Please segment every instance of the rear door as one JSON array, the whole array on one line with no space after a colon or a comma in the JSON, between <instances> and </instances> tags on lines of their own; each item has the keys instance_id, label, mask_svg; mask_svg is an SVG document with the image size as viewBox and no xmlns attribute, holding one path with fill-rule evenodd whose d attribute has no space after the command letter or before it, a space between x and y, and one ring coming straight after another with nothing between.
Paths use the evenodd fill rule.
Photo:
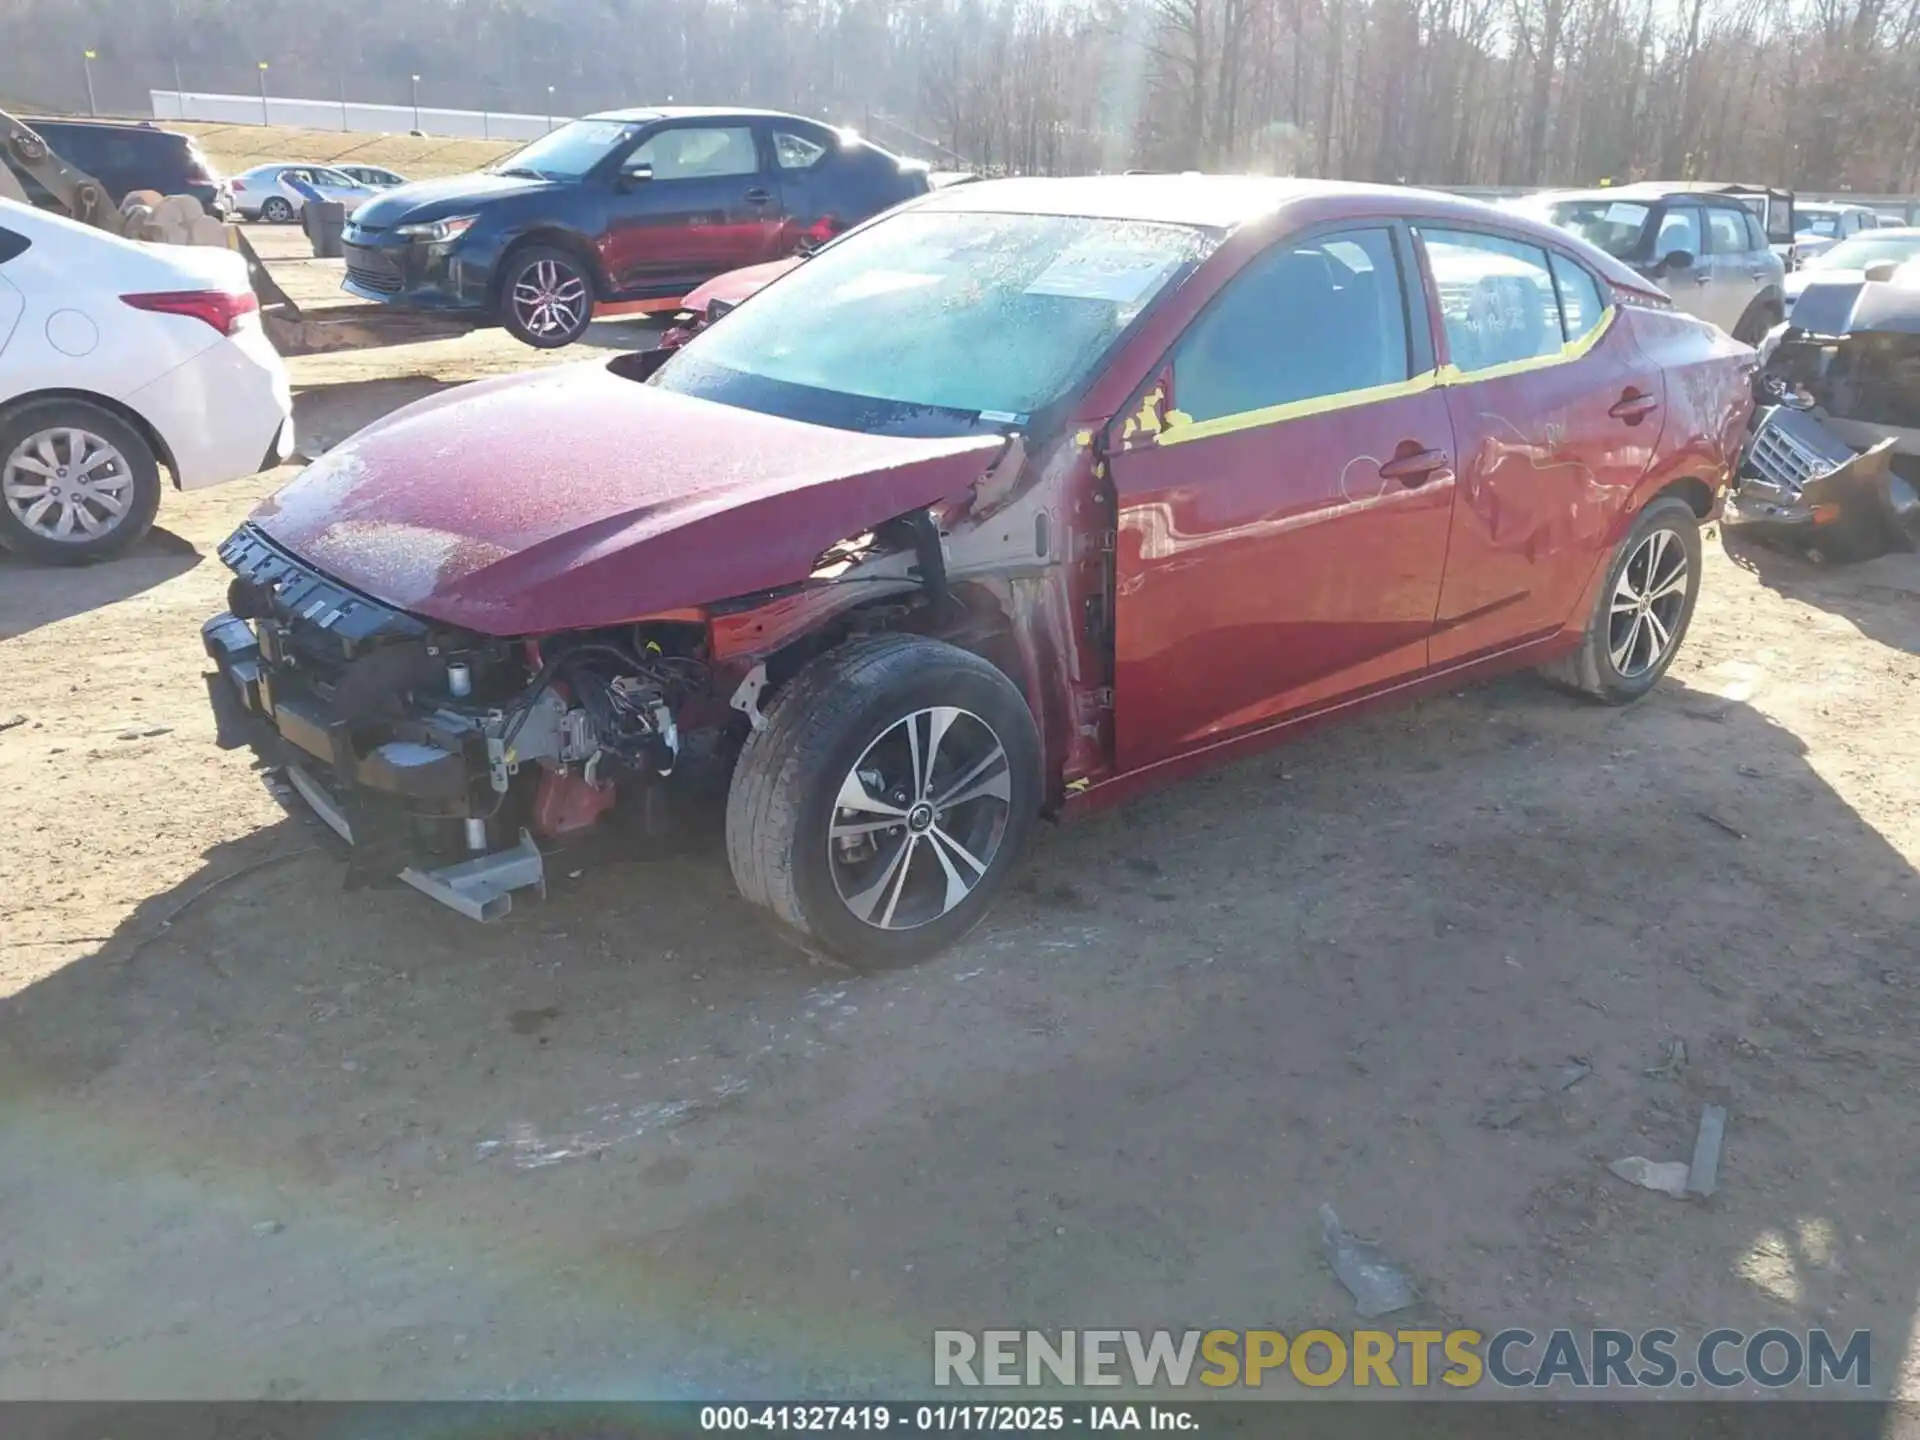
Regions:
<instances>
[{"instance_id":1,"label":"rear door","mask_svg":"<svg viewBox=\"0 0 1920 1440\"><path fill-rule=\"evenodd\" d=\"M1757 256L1750 251L1744 209L1731 203L1709 203L1702 207L1705 240L1712 277L1709 318L1732 335L1740 327L1752 302L1758 295L1767 276Z\"/></svg>"},{"instance_id":2,"label":"rear door","mask_svg":"<svg viewBox=\"0 0 1920 1440\"><path fill-rule=\"evenodd\" d=\"M1108 465L1117 505L1115 671L1116 759L1125 770L1153 763L1392 682L1423 668L1445 559L1454 487L1448 409L1438 390L1425 307L1408 299L1419 294L1406 227L1387 224L1313 231L1277 243L1231 278L1187 330L1108 437Z\"/></svg>"},{"instance_id":3,"label":"rear door","mask_svg":"<svg viewBox=\"0 0 1920 1440\"><path fill-rule=\"evenodd\" d=\"M1434 666L1456 663L1549 634L1565 624L1595 565L1610 545L1612 523L1651 461L1661 428L1664 385L1661 369L1643 356L1599 280L1572 256L1495 232L1421 225L1417 231L1440 308L1446 397L1457 447L1458 493L1453 507L1447 563L1429 655Z\"/></svg>"},{"instance_id":4,"label":"rear door","mask_svg":"<svg viewBox=\"0 0 1920 1440\"><path fill-rule=\"evenodd\" d=\"M647 132L620 163L609 208L609 232L600 239L604 268L619 293L631 295L679 295L722 272L774 258L778 252L782 213L771 161L749 119L672 122Z\"/></svg>"}]
</instances>

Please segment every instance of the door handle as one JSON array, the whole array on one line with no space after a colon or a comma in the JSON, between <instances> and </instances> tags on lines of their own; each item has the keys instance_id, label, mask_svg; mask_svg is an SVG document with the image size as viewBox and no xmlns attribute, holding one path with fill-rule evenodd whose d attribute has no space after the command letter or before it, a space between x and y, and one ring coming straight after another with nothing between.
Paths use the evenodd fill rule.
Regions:
<instances>
[{"instance_id":1,"label":"door handle","mask_svg":"<svg viewBox=\"0 0 1920 1440\"><path fill-rule=\"evenodd\" d=\"M1710 282L1710 275L1706 273L1695 273L1693 282L1697 285L1703 286Z\"/></svg>"},{"instance_id":2,"label":"door handle","mask_svg":"<svg viewBox=\"0 0 1920 1440\"><path fill-rule=\"evenodd\" d=\"M1659 403L1653 396L1629 388L1609 410L1609 415L1629 425L1638 425L1659 407Z\"/></svg>"},{"instance_id":3,"label":"door handle","mask_svg":"<svg viewBox=\"0 0 1920 1440\"><path fill-rule=\"evenodd\" d=\"M1418 488L1434 478L1443 476L1450 478L1450 457L1443 451L1429 448L1398 456L1380 464L1380 474L1385 479L1397 481L1408 488Z\"/></svg>"},{"instance_id":4,"label":"door handle","mask_svg":"<svg viewBox=\"0 0 1920 1440\"><path fill-rule=\"evenodd\" d=\"M772 198L770 193L765 189L756 187L747 191L744 198L749 204L760 205L768 203Z\"/></svg>"},{"instance_id":5,"label":"door handle","mask_svg":"<svg viewBox=\"0 0 1920 1440\"><path fill-rule=\"evenodd\" d=\"M1763 270L1750 271L1750 279L1756 282L1763 282L1767 277L1767 273Z\"/></svg>"}]
</instances>

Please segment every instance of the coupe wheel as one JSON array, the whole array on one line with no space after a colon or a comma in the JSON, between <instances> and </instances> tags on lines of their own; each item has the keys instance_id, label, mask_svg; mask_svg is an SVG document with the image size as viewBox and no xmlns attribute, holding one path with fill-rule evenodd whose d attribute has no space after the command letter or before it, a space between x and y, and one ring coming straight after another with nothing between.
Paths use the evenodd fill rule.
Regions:
<instances>
[{"instance_id":1,"label":"coupe wheel","mask_svg":"<svg viewBox=\"0 0 1920 1440\"><path fill-rule=\"evenodd\" d=\"M263 203L261 213L263 220L269 223L280 224L289 223L294 217L293 207L288 200L278 196L270 196Z\"/></svg>"},{"instance_id":2,"label":"coupe wheel","mask_svg":"<svg viewBox=\"0 0 1920 1440\"><path fill-rule=\"evenodd\" d=\"M1030 711L1019 691L997 667L965 650L916 636L890 635L857 640L814 661L784 688L742 751L728 799L728 854L740 892L802 938L850 961L889 964L917 959L950 945L979 922L1025 849L1039 810L1039 745Z\"/></svg>"},{"instance_id":3,"label":"coupe wheel","mask_svg":"<svg viewBox=\"0 0 1920 1440\"><path fill-rule=\"evenodd\" d=\"M502 324L520 341L536 348L559 348L579 339L591 321L594 307L592 279L579 259L565 251L549 247L531 247L512 256L502 281L500 303Z\"/></svg>"},{"instance_id":4,"label":"coupe wheel","mask_svg":"<svg viewBox=\"0 0 1920 1440\"><path fill-rule=\"evenodd\" d=\"M1672 496L1652 502L1617 548L1579 649L1546 671L1553 678L1607 704L1625 704L1652 690L1678 651L1697 600L1701 569L1701 545L1697 518L1688 503Z\"/></svg>"},{"instance_id":5,"label":"coupe wheel","mask_svg":"<svg viewBox=\"0 0 1920 1440\"><path fill-rule=\"evenodd\" d=\"M85 401L51 401L26 405L0 420L0 546L52 563L77 563L110 557L135 544L149 530L158 506L160 482L157 461L145 437L117 415Z\"/></svg>"}]
</instances>

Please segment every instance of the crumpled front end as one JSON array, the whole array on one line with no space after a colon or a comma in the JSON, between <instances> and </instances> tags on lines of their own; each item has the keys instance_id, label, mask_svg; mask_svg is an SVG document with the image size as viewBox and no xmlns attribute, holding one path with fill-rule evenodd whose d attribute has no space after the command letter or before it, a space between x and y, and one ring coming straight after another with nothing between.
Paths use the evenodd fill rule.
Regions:
<instances>
[{"instance_id":1,"label":"crumpled front end","mask_svg":"<svg viewBox=\"0 0 1920 1440\"><path fill-rule=\"evenodd\" d=\"M1843 280L1810 285L1795 308L1793 320L1763 346L1763 369L1756 381L1758 403L1739 478L1725 515L1726 526L1828 561L1859 560L1920 545L1920 290L1876 281Z\"/></svg>"},{"instance_id":2,"label":"crumpled front end","mask_svg":"<svg viewBox=\"0 0 1920 1440\"><path fill-rule=\"evenodd\" d=\"M234 572L227 611L204 622L201 636L215 668L206 677L220 748L251 747L288 789L352 846L348 886L398 878L476 920L505 916L517 890L545 888L542 848L588 828L624 799L643 822L659 817L662 784L677 770L681 743L674 709L700 684L706 669L676 628L558 637L544 647L467 633L419 618L346 588L245 525L221 547L221 558Z\"/></svg>"}]
</instances>

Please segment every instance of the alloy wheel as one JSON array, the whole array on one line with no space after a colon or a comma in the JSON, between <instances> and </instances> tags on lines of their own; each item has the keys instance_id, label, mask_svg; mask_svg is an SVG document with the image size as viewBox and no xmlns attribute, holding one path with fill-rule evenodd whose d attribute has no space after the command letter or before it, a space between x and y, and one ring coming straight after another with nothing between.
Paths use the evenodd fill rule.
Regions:
<instances>
[{"instance_id":1,"label":"alloy wheel","mask_svg":"<svg viewBox=\"0 0 1920 1440\"><path fill-rule=\"evenodd\" d=\"M552 338L570 334L582 326L587 312L588 294L584 278L562 262L542 258L522 272L514 282L512 301L517 319L528 333L543 338Z\"/></svg>"},{"instance_id":2,"label":"alloy wheel","mask_svg":"<svg viewBox=\"0 0 1920 1440\"><path fill-rule=\"evenodd\" d=\"M882 930L909 930L942 917L965 901L991 867L1005 837L1011 812L1011 771L1006 749L990 725L969 710L943 706L918 709L890 726L869 745L840 784L830 819L827 841L831 876L840 901L861 922Z\"/></svg>"},{"instance_id":3,"label":"alloy wheel","mask_svg":"<svg viewBox=\"0 0 1920 1440\"><path fill-rule=\"evenodd\" d=\"M0 495L19 522L36 536L62 544L95 540L112 532L126 516L133 501L134 476L126 457L112 443L85 429L62 427L32 433L13 448L0 472Z\"/></svg>"},{"instance_id":4,"label":"alloy wheel","mask_svg":"<svg viewBox=\"0 0 1920 1440\"><path fill-rule=\"evenodd\" d=\"M1679 619L1686 603L1690 565L1684 544L1671 529L1653 529L1634 550L1619 575L1610 608L1608 643L1612 667L1626 680L1645 675L1666 659L1675 642Z\"/></svg>"}]
</instances>

